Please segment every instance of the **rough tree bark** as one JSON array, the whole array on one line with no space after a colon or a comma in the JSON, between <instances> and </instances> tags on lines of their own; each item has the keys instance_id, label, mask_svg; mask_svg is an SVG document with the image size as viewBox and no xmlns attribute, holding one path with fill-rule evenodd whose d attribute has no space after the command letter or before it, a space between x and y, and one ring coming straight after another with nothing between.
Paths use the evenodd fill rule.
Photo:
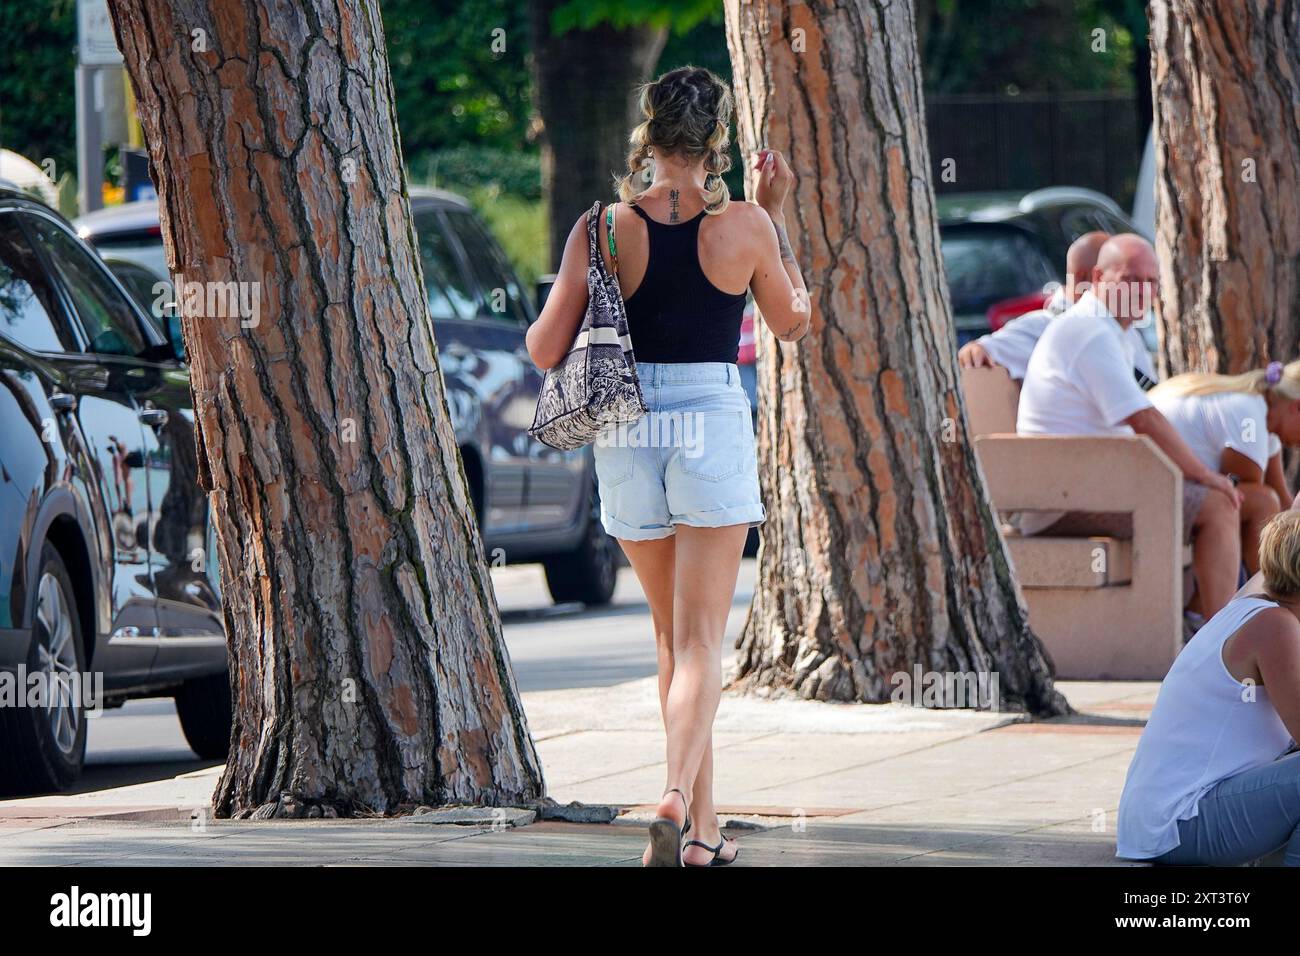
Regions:
<instances>
[{"instance_id":1,"label":"rough tree bark","mask_svg":"<svg viewBox=\"0 0 1300 956\"><path fill-rule=\"evenodd\" d=\"M444 398L406 193L379 7L358 1L112 0L110 10L134 88L157 182L169 266L189 281L250 283L262 306L259 324L244 328L238 316L183 315L197 421L200 475L211 496L217 527L235 710L231 755L213 800L220 816L328 815L454 802L499 805L531 801L543 795L542 776L518 696Z\"/></svg>"},{"instance_id":2,"label":"rough tree bark","mask_svg":"<svg viewBox=\"0 0 1300 956\"><path fill-rule=\"evenodd\" d=\"M815 307L815 328L798 346L781 346L765 331L759 345L761 482L770 517L764 526L756 595L740 643L738 686L826 700L879 701L890 699L893 675L913 671L998 675L1002 707L1054 714L1065 709L1041 646L1028 627L1026 611L994 521L966 425L958 383L953 329L940 258L911 4L874 0L786 2L726 0L726 23L737 92L739 134L744 153L769 145L788 154L797 182L786 208Z\"/></svg>"},{"instance_id":3,"label":"rough tree bark","mask_svg":"<svg viewBox=\"0 0 1300 956\"><path fill-rule=\"evenodd\" d=\"M1163 363L1171 373L1191 370L1237 372L1296 357L1300 343L1300 5L1262 0L1151 0L1150 12L1157 176L1157 243L1161 264L1160 316Z\"/></svg>"},{"instance_id":4,"label":"rough tree bark","mask_svg":"<svg viewBox=\"0 0 1300 956\"><path fill-rule=\"evenodd\" d=\"M662 27L637 27L619 30L605 23L590 29L573 29L557 36L551 30L552 13L569 0L537 0L529 3L530 26L535 94L541 119L543 192L548 198L549 259L552 269L558 269L566 239L577 218L597 199L607 200L612 194L612 176L624 174L629 150L628 135L638 118L634 88L648 80L659 59L668 32Z\"/></svg>"}]
</instances>

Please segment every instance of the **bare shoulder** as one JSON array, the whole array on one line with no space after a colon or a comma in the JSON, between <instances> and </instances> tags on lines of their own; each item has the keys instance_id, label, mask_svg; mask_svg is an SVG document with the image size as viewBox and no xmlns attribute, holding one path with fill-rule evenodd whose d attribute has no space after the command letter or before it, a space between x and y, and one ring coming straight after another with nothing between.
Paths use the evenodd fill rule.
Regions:
<instances>
[{"instance_id":1,"label":"bare shoulder","mask_svg":"<svg viewBox=\"0 0 1300 956\"><path fill-rule=\"evenodd\" d=\"M586 267L588 256L588 229L590 214L589 210L584 212L577 218L566 239L561 259L560 273L570 272L574 274L580 274Z\"/></svg>"},{"instance_id":2,"label":"bare shoulder","mask_svg":"<svg viewBox=\"0 0 1300 956\"><path fill-rule=\"evenodd\" d=\"M768 213L756 203L748 200L732 200L722 214L732 216L737 223L741 223L750 227L759 227L771 224L771 219Z\"/></svg>"},{"instance_id":3,"label":"bare shoulder","mask_svg":"<svg viewBox=\"0 0 1300 956\"><path fill-rule=\"evenodd\" d=\"M1249 642L1271 653L1286 653L1300 655L1300 621L1292 612L1281 606L1271 606L1254 615L1241 629L1239 634L1246 636Z\"/></svg>"},{"instance_id":4,"label":"bare shoulder","mask_svg":"<svg viewBox=\"0 0 1300 956\"><path fill-rule=\"evenodd\" d=\"M757 251L766 248L770 242L775 241L775 230L769 214L758 204L745 200L732 200L724 211L717 217L727 224L725 231L732 241L742 242L745 247Z\"/></svg>"}]
</instances>

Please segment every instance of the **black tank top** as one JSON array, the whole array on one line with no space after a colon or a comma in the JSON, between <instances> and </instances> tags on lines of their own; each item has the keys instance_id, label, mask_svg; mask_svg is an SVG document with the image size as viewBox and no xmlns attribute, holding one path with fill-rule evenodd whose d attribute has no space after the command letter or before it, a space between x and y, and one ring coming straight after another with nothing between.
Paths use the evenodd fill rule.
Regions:
<instances>
[{"instance_id":1,"label":"black tank top","mask_svg":"<svg viewBox=\"0 0 1300 956\"><path fill-rule=\"evenodd\" d=\"M667 225L656 222L636 205L630 206L647 224L649 247L646 273L636 291L625 302L628 326L637 362L668 363L712 362L735 363L737 359L741 324L746 294L727 294L709 282L699 263L698 234L704 211L685 223Z\"/></svg>"}]
</instances>

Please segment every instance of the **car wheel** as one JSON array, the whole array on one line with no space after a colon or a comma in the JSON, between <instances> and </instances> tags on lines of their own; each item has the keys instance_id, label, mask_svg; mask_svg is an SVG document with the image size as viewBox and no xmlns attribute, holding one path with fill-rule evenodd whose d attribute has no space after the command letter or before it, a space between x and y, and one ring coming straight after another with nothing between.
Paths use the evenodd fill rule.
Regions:
<instances>
[{"instance_id":1,"label":"car wheel","mask_svg":"<svg viewBox=\"0 0 1300 956\"><path fill-rule=\"evenodd\" d=\"M618 545L605 531L600 520L600 507L594 479L591 484L587 528L580 545L572 552L547 558L543 562L549 590L555 603L578 601L588 605L601 605L609 603L613 595L617 579L618 563Z\"/></svg>"},{"instance_id":2,"label":"car wheel","mask_svg":"<svg viewBox=\"0 0 1300 956\"><path fill-rule=\"evenodd\" d=\"M43 547L37 586L31 646L26 666L27 680L15 687L21 706L0 708L0 790L11 793L61 791L72 785L82 773L86 745L85 654L81 624L70 578L58 551L49 543ZM39 700L28 700L26 696L33 675L41 675Z\"/></svg>"},{"instance_id":3,"label":"car wheel","mask_svg":"<svg viewBox=\"0 0 1300 956\"><path fill-rule=\"evenodd\" d=\"M228 754L233 720L229 677L223 673L185 681L175 696L176 708L185 738L190 746L200 758L207 760L225 760Z\"/></svg>"}]
</instances>

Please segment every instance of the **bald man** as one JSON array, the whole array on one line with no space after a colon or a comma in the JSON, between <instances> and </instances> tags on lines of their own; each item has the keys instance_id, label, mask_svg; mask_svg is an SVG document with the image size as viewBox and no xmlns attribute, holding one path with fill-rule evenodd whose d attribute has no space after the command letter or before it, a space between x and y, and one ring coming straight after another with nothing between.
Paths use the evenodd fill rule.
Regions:
<instances>
[{"instance_id":1,"label":"bald man","mask_svg":"<svg viewBox=\"0 0 1300 956\"><path fill-rule=\"evenodd\" d=\"M1065 284L1057 289L1043 309L1027 313L1010 321L1000 329L962 347L958 354L960 365L964 367L1005 367L1013 379L1022 380L1034 348L1051 320L1069 308L1089 286L1099 251L1110 237L1107 232L1095 231L1083 234L1072 243L1067 252ZM1135 376L1144 389L1155 385L1156 373L1140 329L1132 326L1127 332Z\"/></svg>"},{"instance_id":2,"label":"bald man","mask_svg":"<svg viewBox=\"0 0 1300 956\"><path fill-rule=\"evenodd\" d=\"M1017 432L1032 435L1148 435L1184 474L1183 528L1192 540L1197 588L1193 610L1208 619L1226 604L1236 589L1240 560L1239 494L1229 479L1204 465L1135 381L1125 337L1135 321L1143 317L1152 304L1158 279L1156 252L1145 239L1134 234L1120 234L1106 241L1099 251L1089 287L1077 302L1048 325L1029 360L1019 402ZM1122 533L1094 515L1073 513L1047 517L1021 516L1016 519L1023 533L1053 534Z\"/></svg>"}]
</instances>

